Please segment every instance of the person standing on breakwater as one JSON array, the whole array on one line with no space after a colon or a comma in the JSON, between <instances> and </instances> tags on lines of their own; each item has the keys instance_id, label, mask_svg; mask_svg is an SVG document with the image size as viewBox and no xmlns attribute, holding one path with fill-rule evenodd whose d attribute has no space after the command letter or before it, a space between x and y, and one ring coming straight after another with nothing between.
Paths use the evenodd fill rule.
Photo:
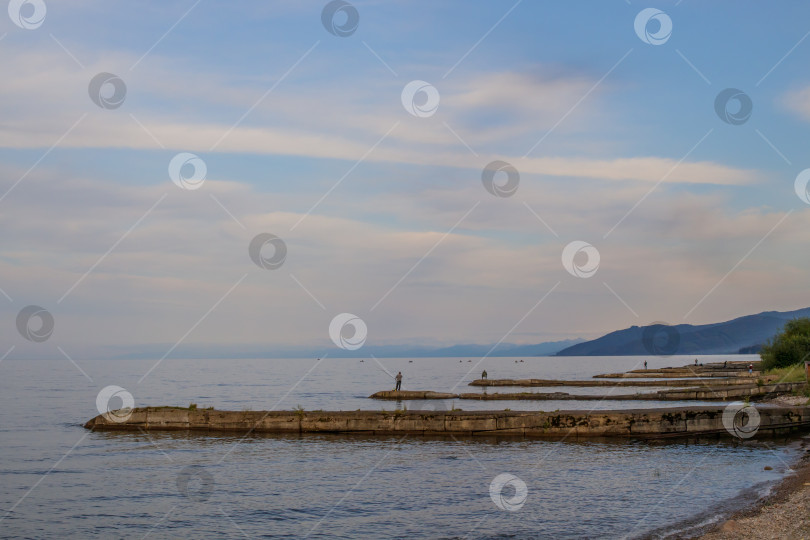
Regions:
<instances>
[{"instance_id":1,"label":"person standing on breakwater","mask_svg":"<svg viewBox=\"0 0 810 540\"><path fill-rule=\"evenodd\" d=\"M647 370L647 366L648 364L646 360L644 362L644 369Z\"/></svg>"},{"instance_id":2,"label":"person standing on breakwater","mask_svg":"<svg viewBox=\"0 0 810 540\"><path fill-rule=\"evenodd\" d=\"M482 373L481 378L483 379L487 379L487 374L486 370L483 370Z\"/></svg>"},{"instance_id":3,"label":"person standing on breakwater","mask_svg":"<svg viewBox=\"0 0 810 540\"><path fill-rule=\"evenodd\" d=\"M396 382L395 391L400 391L401 387L402 377L401 371L399 372L398 372L395 378Z\"/></svg>"},{"instance_id":4,"label":"person standing on breakwater","mask_svg":"<svg viewBox=\"0 0 810 540\"><path fill-rule=\"evenodd\" d=\"M749 375L752 375L753 371L753 364L751 363L749 363L748 368Z\"/></svg>"}]
</instances>

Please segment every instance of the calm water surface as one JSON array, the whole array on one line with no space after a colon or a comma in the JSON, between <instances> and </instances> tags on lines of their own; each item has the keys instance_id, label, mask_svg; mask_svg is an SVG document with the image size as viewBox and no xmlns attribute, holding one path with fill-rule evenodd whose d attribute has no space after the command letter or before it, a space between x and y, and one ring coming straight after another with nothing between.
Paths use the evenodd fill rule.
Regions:
<instances>
[{"instance_id":1,"label":"calm water surface","mask_svg":"<svg viewBox=\"0 0 810 540\"><path fill-rule=\"evenodd\" d=\"M165 360L142 383L138 382L154 361L77 361L89 379L68 361L5 361L0 363L1 435L0 537L199 538L613 538L663 536L690 529L762 496L783 475L801 451L788 441L706 442L591 442L399 437L297 436L215 437L177 433L89 433L80 425L96 414L95 398L101 388L115 383L133 393L137 405L197 405L239 410L291 409L299 405L308 410L394 409L395 403L368 400L368 394L394 386L386 371L404 373L403 389L465 392L484 367L492 378L551 378L586 379L597 373L635 369L644 358L590 358L488 359L468 374L478 359L381 359L382 368L373 359L275 360ZM504 402L457 401L453 403L403 402L410 409L441 406L465 409L611 409L639 407L639 403L610 401ZM511 473L525 482L529 494L519 511L500 510L490 498L490 483L500 473ZM689 364L695 357L648 360L650 367ZM598 389L542 389L586 393ZM637 389L623 388L614 391L629 394Z\"/></svg>"}]
</instances>

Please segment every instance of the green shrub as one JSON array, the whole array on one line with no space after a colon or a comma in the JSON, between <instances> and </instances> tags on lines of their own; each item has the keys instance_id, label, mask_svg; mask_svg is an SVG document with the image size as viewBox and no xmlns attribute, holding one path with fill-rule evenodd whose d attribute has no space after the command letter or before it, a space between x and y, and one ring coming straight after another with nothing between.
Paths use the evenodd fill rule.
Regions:
<instances>
[{"instance_id":1,"label":"green shrub","mask_svg":"<svg viewBox=\"0 0 810 540\"><path fill-rule=\"evenodd\" d=\"M784 382L801 382L806 380L805 370L803 364L797 364L787 367L770 369L765 371L765 373L769 382L775 382L779 383Z\"/></svg>"},{"instance_id":2,"label":"green shrub","mask_svg":"<svg viewBox=\"0 0 810 540\"><path fill-rule=\"evenodd\" d=\"M764 345L760 353L763 369L781 368L799 364L810 357L810 318L799 318L787 322L783 330Z\"/></svg>"}]
</instances>

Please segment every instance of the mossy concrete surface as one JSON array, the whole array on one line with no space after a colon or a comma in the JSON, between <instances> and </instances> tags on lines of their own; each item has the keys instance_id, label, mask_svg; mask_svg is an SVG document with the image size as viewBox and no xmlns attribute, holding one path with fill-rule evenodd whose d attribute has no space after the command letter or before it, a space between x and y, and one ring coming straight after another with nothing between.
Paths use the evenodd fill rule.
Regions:
<instances>
[{"instance_id":1,"label":"mossy concrete surface","mask_svg":"<svg viewBox=\"0 0 810 540\"><path fill-rule=\"evenodd\" d=\"M642 438L686 437L716 435L732 437L723 424L724 407L692 407L665 409L606 411L564 411L546 412L514 411L352 411L232 411L160 408L136 408L125 421L112 415L98 416L86 423L85 428L96 430L153 431L187 431L235 433L337 433L387 435L392 434L482 436L494 435L574 439L607 437ZM784 434L794 431L810 429L810 407L760 407L757 437Z\"/></svg>"}]
</instances>

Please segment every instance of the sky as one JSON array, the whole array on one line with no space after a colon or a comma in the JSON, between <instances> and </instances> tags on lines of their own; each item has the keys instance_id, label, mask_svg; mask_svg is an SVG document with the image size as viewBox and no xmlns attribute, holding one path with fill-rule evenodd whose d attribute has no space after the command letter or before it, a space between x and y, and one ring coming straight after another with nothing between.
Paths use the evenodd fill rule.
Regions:
<instances>
[{"instance_id":1,"label":"sky","mask_svg":"<svg viewBox=\"0 0 810 540\"><path fill-rule=\"evenodd\" d=\"M256 350L357 350L370 345L442 346L463 343L527 343L596 337L615 329L655 322L704 324L768 310L791 310L808 306L810 215L805 175L810 127L810 4L673 1L651 4L620 0L584 2L470 1L129 2L12 0L0 19L0 227L0 355L14 357L167 357L205 350L226 356Z\"/></svg>"}]
</instances>

